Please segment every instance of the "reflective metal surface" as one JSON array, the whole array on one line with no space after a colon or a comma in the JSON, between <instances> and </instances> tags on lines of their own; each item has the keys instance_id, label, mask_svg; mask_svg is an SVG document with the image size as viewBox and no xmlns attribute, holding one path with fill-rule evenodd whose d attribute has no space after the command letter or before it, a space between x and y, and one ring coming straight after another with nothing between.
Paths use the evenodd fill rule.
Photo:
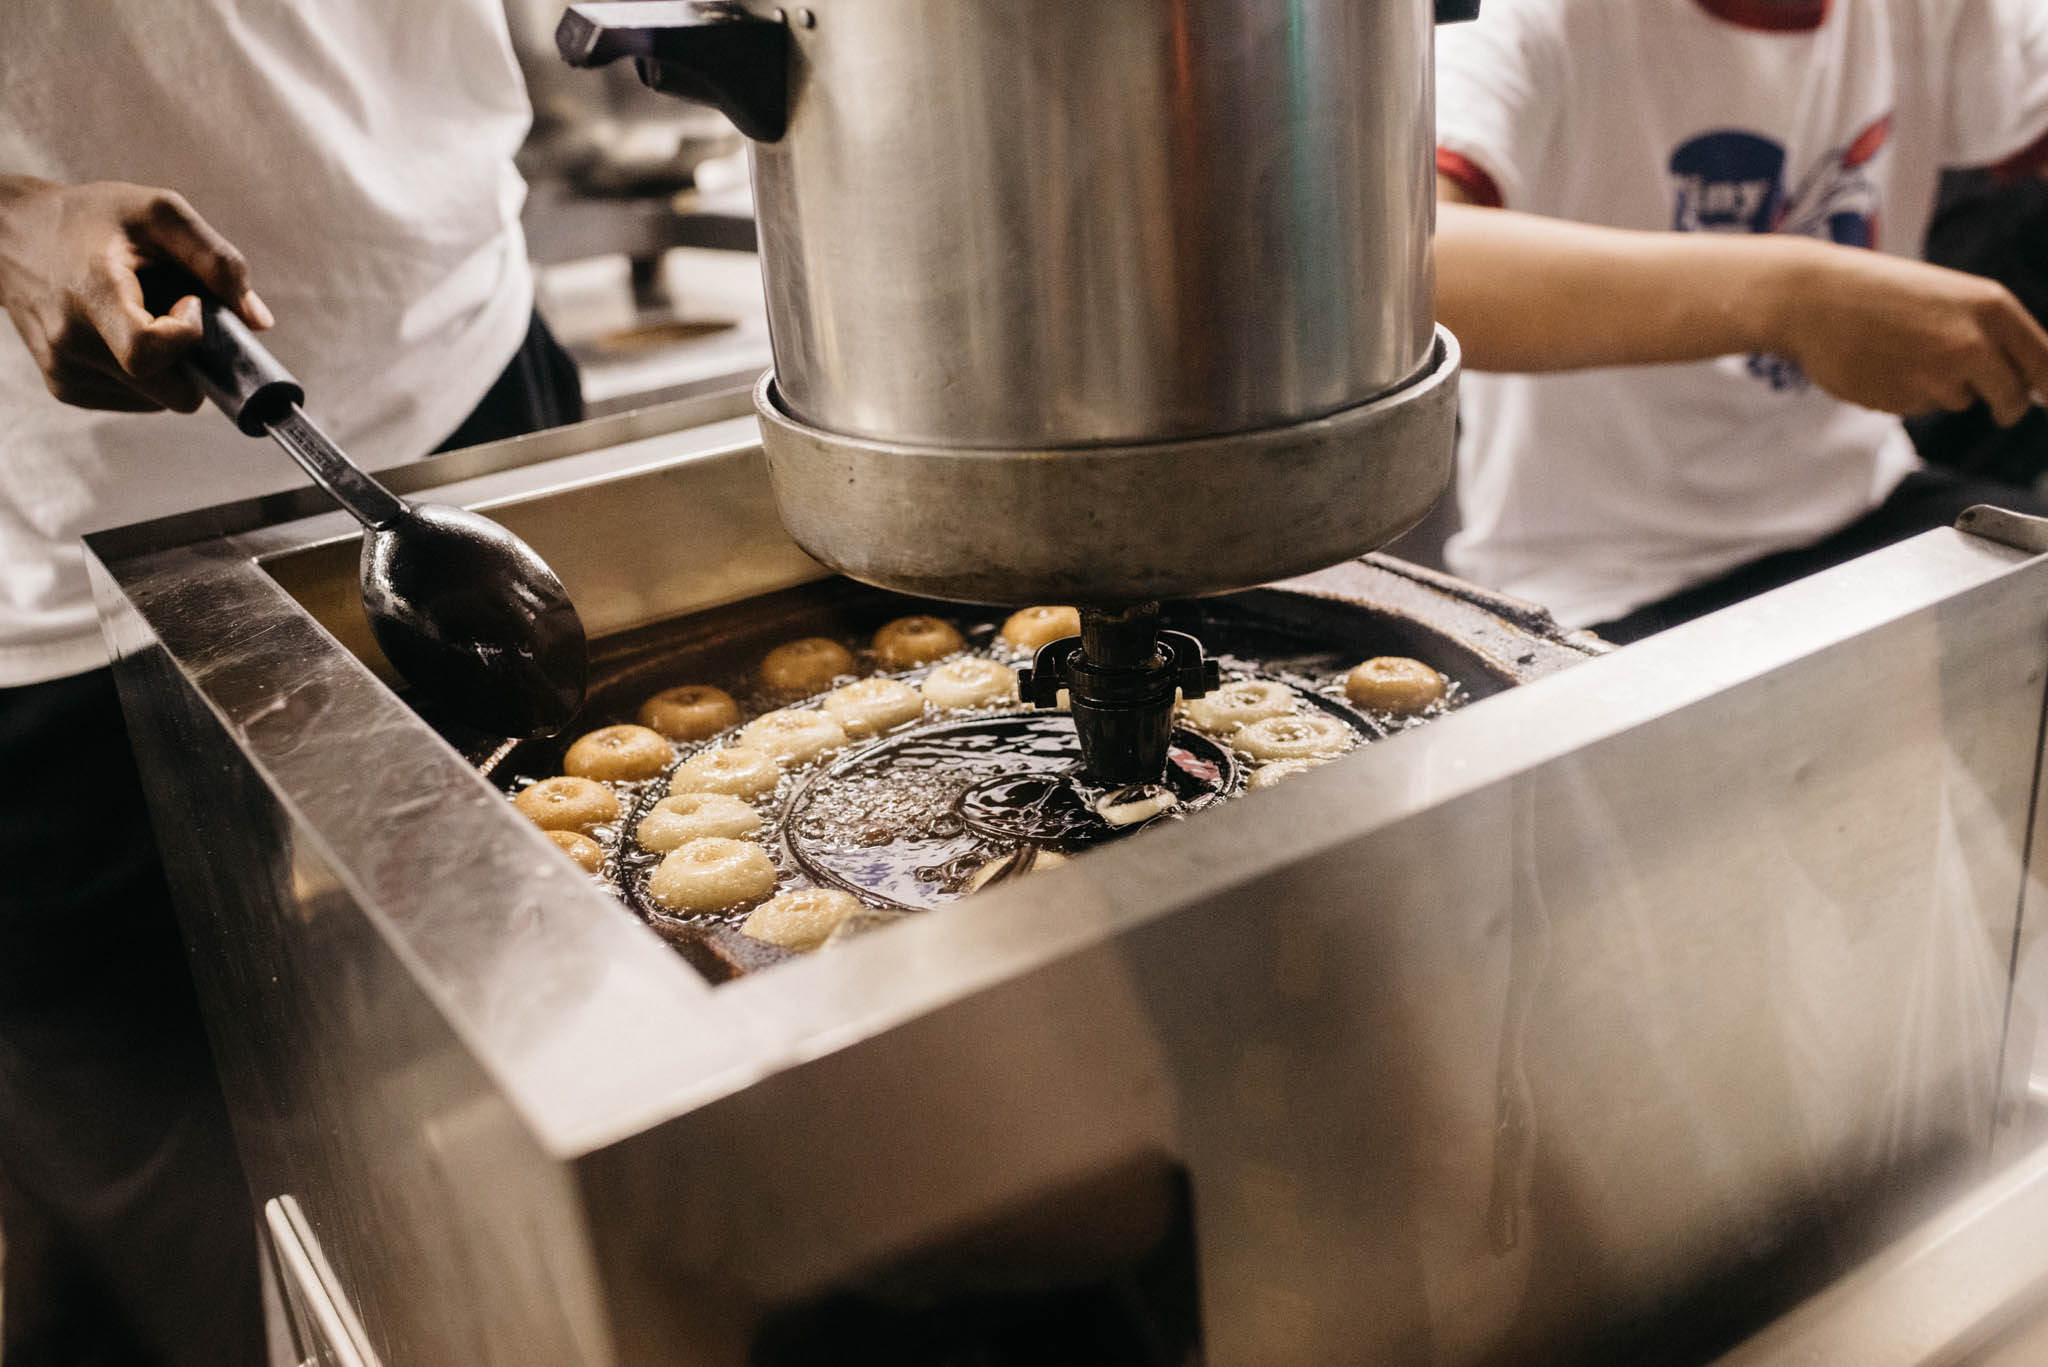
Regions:
<instances>
[{"instance_id":1,"label":"reflective metal surface","mask_svg":"<svg viewBox=\"0 0 2048 1367\"><path fill-rule=\"evenodd\" d=\"M1284 6L1237 0L1048 6L1035 0L817 0L789 30L796 52L788 134L753 147L757 212L779 382L795 416L847 436L929 445L1038 448L1205 436L1281 425L1353 407L1400 385L1427 363L1431 343L1432 13L1427 0L1307 0Z\"/></svg>"},{"instance_id":2,"label":"reflective metal surface","mask_svg":"<svg viewBox=\"0 0 2048 1367\"><path fill-rule=\"evenodd\" d=\"M981 603L1071 602L1123 604L1224 592L1315 570L1372 550L1421 519L1449 483L1457 417L1458 347L1442 330L1428 375L1397 393L1312 422L1227 437L1064 450L975 450L849 439L796 421L783 407L780 374L763 378L755 392L763 443L783 523L810 555L854 578L912 594Z\"/></svg>"},{"instance_id":3,"label":"reflective metal surface","mask_svg":"<svg viewBox=\"0 0 2048 1367\"><path fill-rule=\"evenodd\" d=\"M948 1297L964 1279L1078 1274L1147 1246L1186 1181L1207 1362L1220 1367L1706 1361L1985 1168L2033 1046L2006 1027L2048 673L2048 560L1943 531L1491 699L1223 809L797 962L713 989L581 876L259 564L316 601L346 531L331 516L176 544L101 539L96 584L256 1195L293 1195L374 1352L386 1362L698 1367L758 1361L763 1324L818 1295ZM759 452L729 424L482 476L436 496L489 507L555 564L597 633L775 589L818 572L777 529Z\"/></svg>"}]
</instances>

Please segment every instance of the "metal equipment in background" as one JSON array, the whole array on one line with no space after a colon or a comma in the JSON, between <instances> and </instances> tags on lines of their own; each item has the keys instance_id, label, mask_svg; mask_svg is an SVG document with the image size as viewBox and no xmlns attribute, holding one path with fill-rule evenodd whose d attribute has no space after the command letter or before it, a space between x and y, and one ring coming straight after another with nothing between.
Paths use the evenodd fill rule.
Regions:
<instances>
[{"instance_id":1,"label":"metal equipment in background","mask_svg":"<svg viewBox=\"0 0 2048 1367\"><path fill-rule=\"evenodd\" d=\"M1285 784L806 958L714 986L570 863L389 687L353 602L357 528L310 492L92 537L95 586L240 1143L309 1357L443 1367L773 1367L824 1362L1133 1364L1214 1367L1513 1367L1561 1362L1699 1367L1951 1199L1938 1246L1992 1250L2001 1272L1963 1297L1917 1296L1916 1342L1965 1343L1983 1311L2016 1315L2039 1285L2038 1176L1979 1184L2026 1137L2027 1095L2048 1085L2013 965L2048 967L2038 874L2048 559L1993 519L1927 535L1659 637L1512 687ZM735 613L822 574L781 529L747 394L442 455L391 474L398 492L488 510L562 573L599 650L641 626ZM1379 565L1371 597L1454 635L1511 681L1544 647L1541 614ZM1764 1341L1791 1349L1832 1341L1833 1314ZM1052 1326L1072 1351L1031 1358L1015 1347Z\"/></svg>"},{"instance_id":2,"label":"metal equipment in background","mask_svg":"<svg viewBox=\"0 0 2048 1367\"><path fill-rule=\"evenodd\" d=\"M1030 0L826 0L800 8L662 0L572 5L556 34L564 58L585 67L630 57L650 87L720 108L749 137L775 368L756 396L780 514L799 544L827 565L874 585L958 602L1079 604L1086 629L1041 661L1103 724L1082 729L1088 771L1105 783L1157 781L1165 748L1134 742L1162 734L1176 689L1197 697L1206 678L1198 653L1157 648L1157 601L1241 589L1369 551L1419 520L1446 487L1454 437L1458 351L1432 320L1433 125L1430 5L1319 0L1283 6L1237 0L1052 7Z\"/></svg>"}]
</instances>

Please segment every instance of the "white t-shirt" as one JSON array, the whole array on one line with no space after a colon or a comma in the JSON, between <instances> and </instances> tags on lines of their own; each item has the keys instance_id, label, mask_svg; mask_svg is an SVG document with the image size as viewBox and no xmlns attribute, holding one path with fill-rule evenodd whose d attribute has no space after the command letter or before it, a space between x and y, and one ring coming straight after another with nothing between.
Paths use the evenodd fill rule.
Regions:
<instances>
[{"instance_id":1,"label":"white t-shirt","mask_svg":"<svg viewBox=\"0 0 2048 1367\"><path fill-rule=\"evenodd\" d=\"M519 348L532 307L532 280L518 219L525 188L511 162L531 118L499 0L214 0L8 0L0 44L0 171L61 181L122 180L177 190L250 259L253 284L279 320L264 341L308 388L308 411L362 462L381 466L427 454L460 424ZM61 677L105 662L84 568L81 533L307 482L269 442L243 437L210 405L195 414L103 415L56 404L12 327L0 320L0 687Z\"/></svg>"},{"instance_id":2,"label":"white t-shirt","mask_svg":"<svg viewBox=\"0 0 2048 1367\"><path fill-rule=\"evenodd\" d=\"M1943 167L2001 162L2048 130L2048 0L1813 0L1807 15L1749 0L1487 0L1477 23L1446 27L1438 34L1439 168L1484 200L1553 217L1633 229L1800 233L1912 255L1922 249ZM1546 605L1568 625L1596 624L1766 554L1818 540L1877 506L1917 463L1912 446L1896 419L1835 401L1775 358L1728 357L1715 362L1543 376L1466 375L1459 483L1463 529L1447 550L1456 572Z\"/></svg>"}]
</instances>

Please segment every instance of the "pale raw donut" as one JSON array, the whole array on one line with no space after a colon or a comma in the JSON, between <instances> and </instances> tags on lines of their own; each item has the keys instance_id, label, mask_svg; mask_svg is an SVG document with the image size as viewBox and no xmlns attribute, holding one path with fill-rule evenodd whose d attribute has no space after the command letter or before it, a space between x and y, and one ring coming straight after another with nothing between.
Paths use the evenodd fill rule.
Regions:
<instances>
[{"instance_id":1,"label":"pale raw donut","mask_svg":"<svg viewBox=\"0 0 2048 1367\"><path fill-rule=\"evenodd\" d=\"M849 736L864 737L877 734L922 716L924 704L917 691L899 680L882 677L859 680L835 690L823 699L821 706L840 722Z\"/></svg>"},{"instance_id":2,"label":"pale raw donut","mask_svg":"<svg viewBox=\"0 0 2048 1367\"><path fill-rule=\"evenodd\" d=\"M1230 737L1232 745L1255 760L1270 761L1331 757L1348 749L1356 742L1353 730L1335 717L1319 713L1264 718L1247 724Z\"/></svg>"},{"instance_id":3,"label":"pale raw donut","mask_svg":"<svg viewBox=\"0 0 2048 1367\"><path fill-rule=\"evenodd\" d=\"M647 727L623 724L604 727L580 737L568 748L563 763L564 771L571 776L619 782L649 779L660 775L674 759L673 749L662 735Z\"/></svg>"},{"instance_id":4,"label":"pale raw donut","mask_svg":"<svg viewBox=\"0 0 2048 1367\"><path fill-rule=\"evenodd\" d=\"M759 813L744 799L724 793L682 793L663 798L637 825L635 834L642 847L659 852L670 851L691 840L706 837L745 838L754 836L762 825Z\"/></svg>"},{"instance_id":5,"label":"pale raw donut","mask_svg":"<svg viewBox=\"0 0 2048 1367\"><path fill-rule=\"evenodd\" d=\"M965 643L960 633L949 624L935 617L919 615L902 618L886 624L875 633L871 644L878 661L885 669L909 669L961 650Z\"/></svg>"},{"instance_id":6,"label":"pale raw donut","mask_svg":"<svg viewBox=\"0 0 2048 1367\"><path fill-rule=\"evenodd\" d=\"M670 794L717 793L750 799L774 790L780 778L780 769L773 758L757 749L736 745L699 753L683 763L670 780Z\"/></svg>"},{"instance_id":7,"label":"pale raw donut","mask_svg":"<svg viewBox=\"0 0 2048 1367\"><path fill-rule=\"evenodd\" d=\"M598 844L587 836L572 830L547 830L546 834L579 868L588 873L595 874L599 872L603 861L603 850Z\"/></svg>"},{"instance_id":8,"label":"pale raw donut","mask_svg":"<svg viewBox=\"0 0 2048 1367\"><path fill-rule=\"evenodd\" d=\"M972 656L939 665L928 674L922 685L923 700L940 709L958 709L991 705L1017 700L1018 682L1015 670L991 660Z\"/></svg>"},{"instance_id":9,"label":"pale raw donut","mask_svg":"<svg viewBox=\"0 0 2048 1367\"><path fill-rule=\"evenodd\" d=\"M1263 765L1254 771L1247 780L1247 787L1251 789L1265 789L1273 787L1289 778L1322 765L1327 760L1320 758L1308 758L1277 761Z\"/></svg>"},{"instance_id":10,"label":"pale raw donut","mask_svg":"<svg viewBox=\"0 0 2048 1367\"><path fill-rule=\"evenodd\" d=\"M738 723L741 714L735 700L723 690L707 685L686 685L664 690L650 697L640 708L639 717L641 724L676 742L705 739Z\"/></svg>"},{"instance_id":11,"label":"pale raw donut","mask_svg":"<svg viewBox=\"0 0 2048 1367\"><path fill-rule=\"evenodd\" d=\"M1080 622L1077 608L1062 606L1036 606L1022 609L1007 618L1000 631L1002 639L1020 650L1035 651L1058 640L1079 636Z\"/></svg>"},{"instance_id":12,"label":"pale raw donut","mask_svg":"<svg viewBox=\"0 0 2048 1367\"><path fill-rule=\"evenodd\" d=\"M705 837L686 842L667 854L651 875L647 887L649 895L667 910L684 913L725 911L755 904L773 892L778 872L762 847L750 841L719 837Z\"/></svg>"},{"instance_id":13,"label":"pale raw donut","mask_svg":"<svg viewBox=\"0 0 2048 1367\"><path fill-rule=\"evenodd\" d=\"M805 695L825 689L835 678L855 672L853 656L846 647L828 638L812 637L789 642L768 652L759 665L759 677L767 688L782 694Z\"/></svg>"},{"instance_id":14,"label":"pale raw donut","mask_svg":"<svg viewBox=\"0 0 2048 1367\"><path fill-rule=\"evenodd\" d=\"M836 889L812 888L779 893L754 910L740 928L749 937L798 951L810 951L822 945L841 925L860 912L862 905L852 894Z\"/></svg>"},{"instance_id":15,"label":"pale raw donut","mask_svg":"<svg viewBox=\"0 0 2048 1367\"><path fill-rule=\"evenodd\" d=\"M1294 692L1283 684L1266 680L1251 679L1230 682L1200 698L1186 701L1181 709L1190 723L1199 729L1226 736L1251 722L1289 715L1294 709L1297 701Z\"/></svg>"},{"instance_id":16,"label":"pale raw donut","mask_svg":"<svg viewBox=\"0 0 2048 1367\"><path fill-rule=\"evenodd\" d=\"M620 804L616 796L601 783L584 777L562 776L539 781L513 797L514 806L543 830L562 830L587 833L594 828L616 820L620 813Z\"/></svg>"},{"instance_id":17,"label":"pale raw donut","mask_svg":"<svg viewBox=\"0 0 2048 1367\"><path fill-rule=\"evenodd\" d=\"M780 764L793 767L807 763L823 754L846 744L847 732L833 715L814 709L785 709L765 714L743 728L739 737L741 744L764 753Z\"/></svg>"},{"instance_id":18,"label":"pale raw donut","mask_svg":"<svg viewBox=\"0 0 2048 1367\"><path fill-rule=\"evenodd\" d=\"M1056 851L1027 845L983 864L969 877L965 889L967 893L978 892L998 882L1006 882L1039 870L1055 867L1068 862L1068 857Z\"/></svg>"},{"instance_id":19,"label":"pale raw donut","mask_svg":"<svg viewBox=\"0 0 2048 1367\"><path fill-rule=\"evenodd\" d=\"M1345 682L1346 695L1351 702L1369 710L1403 716L1420 713L1441 699L1447 687L1443 676L1425 663L1405 657L1377 657L1365 661L1350 671Z\"/></svg>"}]
</instances>

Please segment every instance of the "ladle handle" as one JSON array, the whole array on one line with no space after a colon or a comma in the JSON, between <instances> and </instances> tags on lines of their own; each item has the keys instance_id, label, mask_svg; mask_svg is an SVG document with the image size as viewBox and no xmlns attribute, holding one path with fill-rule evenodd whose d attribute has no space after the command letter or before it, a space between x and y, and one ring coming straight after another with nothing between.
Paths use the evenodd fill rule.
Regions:
<instances>
[{"instance_id":1,"label":"ladle handle","mask_svg":"<svg viewBox=\"0 0 2048 1367\"><path fill-rule=\"evenodd\" d=\"M248 436L262 436L306 397L303 387L267 350L237 315L221 306L203 287L179 270L154 265L137 272L143 286L145 304L154 314L165 315L178 300L190 294L200 300L204 331L201 341L180 363L202 392Z\"/></svg>"},{"instance_id":2,"label":"ladle handle","mask_svg":"<svg viewBox=\"0 0 2048 1367\"><path fill-rule=\"evenodd\" d=\"M302 469L364 526L373 530L386 527L404 515L409 506L360 469L303 413L304 388L262 344L240 318L217 301L199 283L175 268L152 266L137 272L143 286L145 306L160 316L188 294L200 300L203 328L201 342L178 363L199 389L247 436L271 436Z\"/></svg>"}]
</instances>

